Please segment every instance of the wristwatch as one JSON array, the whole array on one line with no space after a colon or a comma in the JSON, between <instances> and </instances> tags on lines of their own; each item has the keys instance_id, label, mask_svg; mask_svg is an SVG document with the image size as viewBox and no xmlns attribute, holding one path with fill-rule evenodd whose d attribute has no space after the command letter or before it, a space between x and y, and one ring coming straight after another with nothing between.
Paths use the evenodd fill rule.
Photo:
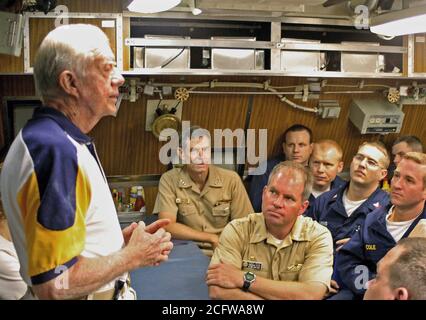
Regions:
<instances>
[{"instance_id":1,"label":"wristwatch","mask_svg":"<svg viewBox=\"0 0 426 320\"><path fill-rule=\"evenodd\" d=\"M256 275L254 273L250 272L246 272L243 277L244 282L243 285L242 290L246 292L249 291L249 288L252 283L256 280Z\"/></svg>"}]
</instances>

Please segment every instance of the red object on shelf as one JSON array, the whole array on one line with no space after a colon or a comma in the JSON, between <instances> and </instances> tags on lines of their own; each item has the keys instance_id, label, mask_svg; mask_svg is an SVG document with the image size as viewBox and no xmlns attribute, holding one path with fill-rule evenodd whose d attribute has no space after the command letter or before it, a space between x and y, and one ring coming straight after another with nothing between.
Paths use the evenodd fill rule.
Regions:
<instances>
[{"instance_id":1,"label":"red object on shelf","mask_svg":"<svg viewBox=\"0 0 426 320\"><path fill-rule=\"evenodd\" d=\"M137 195L134 207L134 211L144 212L146 211L145 202L143 196L143 190L142 188L138 188Z\"/></svg>"}]
</instances>

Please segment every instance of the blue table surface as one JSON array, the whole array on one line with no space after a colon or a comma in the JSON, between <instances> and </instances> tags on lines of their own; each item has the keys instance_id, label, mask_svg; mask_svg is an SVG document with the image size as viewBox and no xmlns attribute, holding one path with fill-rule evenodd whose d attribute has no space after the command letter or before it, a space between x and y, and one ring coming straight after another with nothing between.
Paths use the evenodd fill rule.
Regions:
<instances>
[{"instance_id":1,"label":"blue table surface","mask_svg":"<svg viewBox=\"0 0 426 320\"><path fill-rule=\"evenodd\" d=\"M143 300L205 300L209 299L208 292L208 288L205 282L205 274L211 259L204 255L195 243L191 241L173 240L174 246L167 261L155 267L147 267L138 269L131 272L132 287L136 290L138 299Z\"/></svg>"}]
</instances>

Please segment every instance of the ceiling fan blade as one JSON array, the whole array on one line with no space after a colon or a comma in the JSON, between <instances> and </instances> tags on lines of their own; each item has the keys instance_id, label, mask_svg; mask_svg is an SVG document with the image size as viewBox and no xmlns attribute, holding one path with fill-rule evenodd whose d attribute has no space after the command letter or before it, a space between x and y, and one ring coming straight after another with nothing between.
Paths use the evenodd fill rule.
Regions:
<instances>
[{"instance_id":1,"label":"ceiling fan blade","mask_svg":"<svg viewBox=\"0 0 426 320\"><path fill-rule=\"evenodd\" d=\"M323 3L323 7L328 7L338 4L343 3L348 1L346 0L327 0L327 1Z\"/></svg>"}]
</instances>

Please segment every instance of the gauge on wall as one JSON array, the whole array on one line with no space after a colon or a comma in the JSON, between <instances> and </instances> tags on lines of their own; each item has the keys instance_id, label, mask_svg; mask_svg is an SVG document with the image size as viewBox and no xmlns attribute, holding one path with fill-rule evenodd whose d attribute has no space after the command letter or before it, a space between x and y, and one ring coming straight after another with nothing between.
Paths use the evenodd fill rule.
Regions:
<instances>
[{"instance_id":1,"label":"gauge on wall","mask_svg":"<svg viewBox=\"0 0 426 320\"><path fill-rule=\"evenodd\" d=\"M173 114L163 114L155 119L152 125L152 133L161 141L167 141L167 139L171 134L175 132L179 132L181 127L181 122L178 116L177 116Z\"/></svg>"}]
</instances>

